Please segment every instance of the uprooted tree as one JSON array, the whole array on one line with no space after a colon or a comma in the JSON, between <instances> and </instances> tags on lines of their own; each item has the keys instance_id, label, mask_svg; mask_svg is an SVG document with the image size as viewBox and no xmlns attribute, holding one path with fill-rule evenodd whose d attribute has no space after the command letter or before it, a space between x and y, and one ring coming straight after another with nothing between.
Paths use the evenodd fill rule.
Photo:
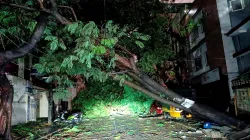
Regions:
<instances>
[{"instance_id":1,"label":"uprooted tree","mask_svg":"<svg viewBox=\"0 0 250 140\"><path fill-rule=\"evenodd\" d=\"M138 27L142 26L142 23L136 24L136 28L132 26L119 26L110 21L98 26L93 22L88 22L78 21L72 23L65 18L57 11L58 7L54 0L46 1L37 0L37 8L26 7L22 5L6 3L0 0L0 3L9 6L22 9L28 11L39 11L37 14L39 18L35 26L34 32L30 40L20 48L15 50L1 52L0 59L0 65L2 69L1 74L1 92L0 121L5 122L1 124L0 130L5 139L11 139L10 133L13 93L13 89L8 80L3 70L5 64L15 59L23 56L33 49L36 45L40 46L45 53L40 59L40 62L34 66L41 74L48 75L47 82L53 82L58 85L55 94L65 93L65 89L72 86L76 77L83 79L91 79L102 82L109 78L120 81L120 83L124 84L142 92L158 101L184 110L198 116L235 129L242 129L246 127L244 123L223 113L206 106L198 104L191 100L187 99L172 91L164 87L149 77L144 71L145 67L150 66L156 62L150 60L150 54L157 51L161 53L166 52L171 52L167 47L162 44L156 45L149 51L147 56L143 56L139 49L148 48L150 36L138 32ZM168 59L172 55L167 53L165 54L158 54L163 59ZM158 19L163 25L165 20L161 20L161 15L155 14L153 19ZM139 62L140 64L138 69L138 56L139 54L145 62ZM157 59L157 54L152 59ZM46 27L47 17L49 21ZM39 44L36 43L42 38ZM148 31L149 35L153 31ZM148 20L152 21L151 16ZM161 41L154 38L157 42ZM159 2L153 1L159 5ZM58 25L59 22L64 25ZM165 27L159 26L165 30ZM145 28L149 27L144 24ZM158 48L162 45L165 47ZM43 32L44 36L42 37Z\"/></svg>"}]
</instances>

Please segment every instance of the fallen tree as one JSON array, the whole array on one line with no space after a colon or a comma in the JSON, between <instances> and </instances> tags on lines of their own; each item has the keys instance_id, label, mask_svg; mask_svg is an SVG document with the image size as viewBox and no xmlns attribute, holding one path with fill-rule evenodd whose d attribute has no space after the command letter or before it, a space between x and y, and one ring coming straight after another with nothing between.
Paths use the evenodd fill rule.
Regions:
<instances>
[{"instance_id":1,"label":"fallen tree","mask_svg":"<svg viewBox=\"0 0 250 140\"><path fill-rule=\"evenodd\" d=\"M57 6L54 0L50 0L52 12L45 9L43 3L39 3L41 12L52 15L60 22L67 25L63 27L57 27L57 24L47 26L52 34L46 34L42 41L47 45L46 53L40 59L40 63L35 65L35 66L40 73L50 75L46 82L57 82L59 89L63 90L74 85L71 77L79 75L87 79L91 78L98 81L103 82L110 76L116 80L144 93L156 100L184 110L198 116L205 118L222 125L226 125L232 128L240 130L245 128L246 124L243 122L206 106L198 104L164 87L152 79L135 65L137 61L136 55L128 50L133 46L137 46L140 48L144 48L144 42L148 41L151 38L149 36L138 32L137 30L126 27L120 27L114 24L110 21L100 27L93 22L84 23L80 21L72 23L62 16L57 11ZM13 98L13 88L9 83L4 73L2 73L1 76L3 83L1 83L1 96L2 100L1 103L7 103L2 106L0 117L7 121L8 123L4 128L4 139L11 139L10 134L11 112L11 106ZM33 39L32 37L30 43L21 48L25 50L3 52L1 56L1 66L12 60L25 55L35 46L40 39L45 27L45 22L42 22L42 28L38 21L37 27L35 31L39 30L39 36L37 35ZM7 3L0 2L6 5L33 11L37 9L26 8ZM120 71L125 71L122 75L122 77L117 77ZM131 47L125 47L123 40L127 40L126 45ZM60 94L60 90L57 90L56 94ZM4 87L7 87L8 91Z\"/></svg>"},{"instance_id":2,"label":"fallen tree","mask_svg":"<svg viewBox=\"0 0 250 140\"><path fill-rule=\"evenodd\" d=\"M175 103L174 106L178 107L182 106L188 110L192 113L222 125L226 125L232 128L239 129L245 128L245 123L227 115L223 113L206 106L197 104L193 101L185 98L174 92L162 86L153 80L148 76L141 71L136 68L135 62L137 61L135 55L130 58L123 57L116 53L115 50L117 46L122 47L118 44L119 40L119 37L110 36L109 38L106 37L113 33L113 29L118 27L109 23L106 24L106 30L105 28L99 32L99 30L96 25L92 22L89 23L85 25L79 23L75 23L75 25L69 25L66 29L71 29L76 28L74 30L77 35L82 33L76 41L76 46L70 54L65 52L55 51L53 56L49 55L46 55L41 58L40 64L37 64L36 67L41 73L57 73L56 75L52 75L48 78L50 82L51 81L56 80L60 81L62 85L67 87L67 84L71 85L68 78L68 74L80 74L84 76L82 77L88 78L90 77L101 82L107 78L107 70L110 69L110 65L114 65L113 70L125 71L123 70L129 71L128 75L137 82L141 84L141 88L148 90L153 93L156 100L160 100L157 96L162 98L161 103L164 99L164 102ZM46 60L57 60L57 62L52 62L50 63ZM62 66L56 71L52 71L58 66ZM103 31L109 31L111 32L105 32L106 34L101 35ZM161 93L165 95L165 99L161 97ZM52 69L47 70L43 67L49 67ZM138 36L134 38L145 38L145 36L142 37ZM83 29L81 33L76 32L81 31L80 27ZM59 76L59 71L63 74ZM125 32L123 37L127 37L126 35ZM91 41L87 41L89 37ZM104 37L99 39L99 36ZM127 83L129 86L133 85ZM69 82L70 83L65 83L65 81ZM62 68L64 69L62 73Z\"/></svg>"}]
</instances>

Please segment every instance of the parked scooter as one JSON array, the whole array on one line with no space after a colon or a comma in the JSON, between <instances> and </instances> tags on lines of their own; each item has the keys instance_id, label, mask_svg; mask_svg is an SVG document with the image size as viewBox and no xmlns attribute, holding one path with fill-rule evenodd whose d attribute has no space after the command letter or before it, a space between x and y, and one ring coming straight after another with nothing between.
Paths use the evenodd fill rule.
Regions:
<instances>
[{"instance_id":1,"label":"parked scooter","mask_svg":"<svg viewBox=\"0 0 250 140\"><path fill-rule=\"evenodd\" d=\"M64 111L60 113L54 121L54 123L66 123L73 124L82 122L83 118L83 116L82 112L72 113L71 115L68 111Z\"/></svg>"},{"instance_id":2,"label":"parked scooter","mask_svg":"<svg viewBox=\"0 0 250 140\"><path fill-rule=\"evenodd\" d=\"M82 122L83 118L82 112L76 112L78 113L74 113L69 116L66 121L68 123L78 123Z\"/></svg>"}]
</instances>

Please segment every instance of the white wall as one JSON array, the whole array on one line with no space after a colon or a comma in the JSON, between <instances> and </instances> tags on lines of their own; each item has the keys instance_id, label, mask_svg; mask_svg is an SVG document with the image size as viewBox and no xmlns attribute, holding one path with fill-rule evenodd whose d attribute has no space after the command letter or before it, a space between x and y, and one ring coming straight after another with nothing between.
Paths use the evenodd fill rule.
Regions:
<instances>
[{"instance_id":1,"label":"white wall","mask_svg":"<svg viewBox=\"0 0 250 140\"><path fill-rule=\"evenodd\" d=\"M28 96L26 95L19 101L21 102L13 102L12 107L13 105L12 116L12 125L16 125L20 123L26 123L27 121L27 106Z\"/></svg>"},{"instance_id":2,"label":"white wall","mask_svg":"<svg viewBox=\"0 0 250 140\"><path fill-rule=\"evenodd\" d=\"M13 86L14 90L13 107L13 109L12 114L13 112L12 119L12 125L17 125L15 124L23 123L27 122L27 106L28 96L25 91L26 85L26 81L23 79L15 76L9 75L7 75L8 78L10 82Z\"/></svg>"},{"instance_id":3,"label":"white wall","mask_svg":"<svg viewBox=\"0 0 250 140\"><path fill-rule=\"evenodd\" d=\"M31 86L31 83L28 81L19 77L14 76L10 75L7 75L8 78L11 84L13 85L14 91L13 106L12 104L13 109L12 114L12 125L16 125L20 123L25 123L29 121L35 121L36 119L36 102L34 98L35 97L30 96L29 93L26 92L26 89L27 85ZM28 106L28 96L30 99L30 106Z\"/></svg>"},{"instance_id":4,"label":"white wall","mask_svg":"<svg viewBox=\"0 0 250 140\"><path fill-rule=\"evenodd\" d=\"M39 102L39 116L37 117L48 117L48 114L49 104L47 92L41 92L39 95L39 99L40 97Z\"/></svg>"},{"instance_id":5,"label":"white wall","mask_svg":"<svg viewBox=\"0 0 250 140\"><path fill-rule=\"evenodd\" d=\"M217 0L217 6L220 23L222 36L224 50L226 62L227 67L228 81L230 93L231 98L233 98L234 94L232 89L232 85L231 81L236 78L239 74L239 71L237 61L234 57L233 59L233 54L235 53L235 49L232 38L225 35L224 34L228 32L231 28L231 23L229 13L230 12L227 0Z\"/></svg>"}]
</instances>

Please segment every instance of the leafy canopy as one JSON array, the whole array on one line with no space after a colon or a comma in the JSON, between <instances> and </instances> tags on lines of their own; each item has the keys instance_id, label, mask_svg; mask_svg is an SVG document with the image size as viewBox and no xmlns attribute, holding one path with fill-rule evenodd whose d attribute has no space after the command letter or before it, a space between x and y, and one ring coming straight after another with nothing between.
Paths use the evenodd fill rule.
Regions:
<instances>
[{"instance_id":1,"label":"leafy canopy","mask_svg":"<svg viewBox=\"0 0 250 140\"><path fill-rule=\"evenodd\" d=\"M54 34L48 35L43 39L46 43L47 53L40 58L40 62L37 64L35 66L39 73L46 75L51 75L47 78L47 82L58 81L59 85L64 87L73 86L72 81L72 76L81 75L87 79L91 78L98 81L102 82L106 80L108 76L106 73L112 71L115 67L115 59L116 61L115 53L117 46L122 39L126 38L130 38L130 42L135 46L142 48L144 47L143 42L151 38L147 35L142 34L138 32L129 32L127 26L121 27L115 24L114 25L112 21L108 21L103 27L99 27L93 22L84 23L79 21L57 30L56 30Z\"/></svg>"}]
</instances>

